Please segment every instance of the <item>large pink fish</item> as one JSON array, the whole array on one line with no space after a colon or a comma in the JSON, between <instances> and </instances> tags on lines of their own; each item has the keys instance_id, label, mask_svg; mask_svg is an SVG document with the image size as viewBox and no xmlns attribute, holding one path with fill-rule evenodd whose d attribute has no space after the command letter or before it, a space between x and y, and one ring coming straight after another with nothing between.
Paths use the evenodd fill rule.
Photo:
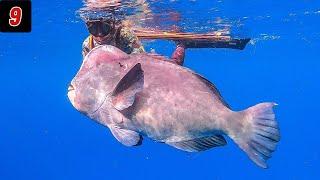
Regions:
<instances>
[{"instance_id":1,"label":"large pink fish","mask_svg":"<svg viewBox=\"0 0 320 180\"><path fill-rule=\"evenodd\" d=\"M75 108L96 121L109 128L116 139L121 143L127 146L134 146L142 144L142 136L146 136L158 142L165 143L178 149L190 152L196 152L206 150L218 146L226 145L226 141L223 136L227 134L258 166L267 168L266 160L270 158L280 138L278 127L273 110L275 103L262 103L238 112L232 111L223 99L215 86L206 79L189 69L173 63L163 57L146 54L135 54L129 55L112 46L105 45L94 48L85 58L79 71L72 81L68 93L68 97Z\"/></svg>"}]
</instances>

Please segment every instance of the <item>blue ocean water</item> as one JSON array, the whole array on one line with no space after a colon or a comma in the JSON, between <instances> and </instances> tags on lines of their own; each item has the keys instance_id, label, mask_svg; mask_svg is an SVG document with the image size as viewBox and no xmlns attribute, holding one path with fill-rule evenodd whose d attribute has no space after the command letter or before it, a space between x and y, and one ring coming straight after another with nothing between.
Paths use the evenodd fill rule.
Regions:
<instances>
[{"instance_id":1,"label":"blue ocean water","mask_svg":"<svg viewBox=\"0 0 320 180\"><path fill-rule=\"evenodd\" d=\"M320 3L316 1L251 1L237 2L226 0L208 2L204 0L194 1L170 1L171 5L186 20L179 24L189 31L208 28L207 20L220 17L231 24L234 34L240 37L249 37L253 39L244 51L225 49L187 49L185 65L203 75L217 86L225 99L234 110L241 110L260 102L275 101L280 105L275 110L281 131L281 140L272 158L268 162L270 169L261 169L249 160L245 154L229 139L227 146L195 154L191 154L145 139L142 146L130 148L123 146L114 139L108 129L92 121L75 110L69 102L66 95L69 83L81 65L81 44L88 34L84 24L75 13L82 5L82 1L47 1L33 0L33 20L31 33L0 33L0 104L0 179L8 180L25 179L179 179L320 179L320 139L318 134L320 90L319 80L320 64L319 58L320 40ZM146 45L147 50L154 48L158 52L169 56L174 46L173 42L157 41ZM160 3L153 3L159 12L164 8L171 9Z\"/></svg>"}]
</instances>

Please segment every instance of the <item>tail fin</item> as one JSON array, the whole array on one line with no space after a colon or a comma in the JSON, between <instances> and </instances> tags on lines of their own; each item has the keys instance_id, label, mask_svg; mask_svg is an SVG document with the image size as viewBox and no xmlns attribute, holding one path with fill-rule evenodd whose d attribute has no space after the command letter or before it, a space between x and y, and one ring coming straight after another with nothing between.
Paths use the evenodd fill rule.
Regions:
<instances>
[{"instance_id":1,"label":"tail fin","mask_svg":"<svg viewBox=\"0 0 320 180\"><path fill-rule=\"evenodd\" d=\"M275 119L275 115L273 111L273 107L278 104L272 103L261 103L249 108L241 113L245 115L242 121L243 129L236 134L235 135L234 139L241 149L245 151L251 160L253 161L259 166L263 168L267 168L267 164L266 161L271 157L271 153L275 150L276 146L280 139L280 135L278 125Z\"/></svg>"}]
</instances>

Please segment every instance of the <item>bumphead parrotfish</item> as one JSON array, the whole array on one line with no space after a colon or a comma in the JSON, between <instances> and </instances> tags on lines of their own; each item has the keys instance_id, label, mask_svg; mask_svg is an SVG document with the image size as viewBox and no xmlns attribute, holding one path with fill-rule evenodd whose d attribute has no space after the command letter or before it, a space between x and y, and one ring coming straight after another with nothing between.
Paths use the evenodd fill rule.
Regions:
<instances>
[{"instance_id":1,"label":"bumphead parrotfish","mask_svg":"<svg viewBox=\"0 0 320 180\"><path fill-rule=\"evenodd\" d=\"M266 161L270 158L280 138L279 130L273 110L275 103L261 103L242 111L232 111L224 100L215 86L203 77L189 69L178 65L163 57L145 53L128 55L115 47L107 45L103 45L95 48L86 56L80 69L72 81L68 89L68 97L75 108L97 122L109 128L114 137L125 146L134 146L141 145L143 135L158 142L165 143L178 149L190 152L198 152L226 144L225 135L229 136L256 164L264 168L268 167Z\"/></svg>"}]
</instances>

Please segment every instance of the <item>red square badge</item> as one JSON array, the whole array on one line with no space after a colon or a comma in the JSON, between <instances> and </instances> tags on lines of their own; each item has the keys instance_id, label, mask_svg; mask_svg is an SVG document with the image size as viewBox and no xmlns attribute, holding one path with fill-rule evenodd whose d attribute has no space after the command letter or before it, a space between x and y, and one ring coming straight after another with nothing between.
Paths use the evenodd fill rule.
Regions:
<instances>
[{"instance_id":1,"label":"red square badge","mask_svg":"<svg viewBox=\"0 0 320 180\"><path fill-rule=\"evenodd\" d=\"M30 32L31 30L31 1L26 0L24 1L10 1L4 0L6 1L0 1L0 32Z\"/></svg>"}]
</instances>

